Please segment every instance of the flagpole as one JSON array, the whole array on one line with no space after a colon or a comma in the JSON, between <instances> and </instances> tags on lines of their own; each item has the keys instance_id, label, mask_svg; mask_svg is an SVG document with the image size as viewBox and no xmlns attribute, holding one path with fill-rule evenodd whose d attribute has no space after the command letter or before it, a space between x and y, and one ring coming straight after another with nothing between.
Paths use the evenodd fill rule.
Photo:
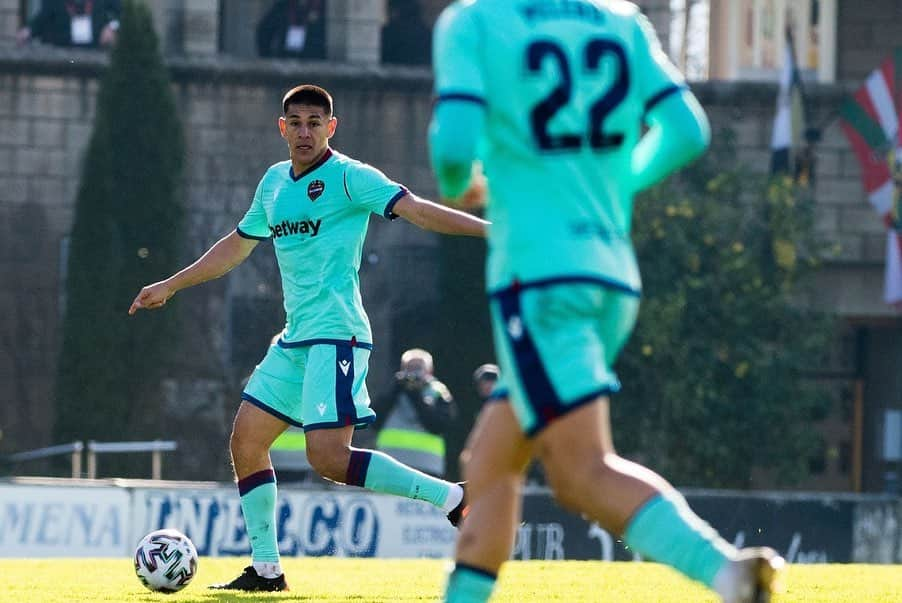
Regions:
<instances>
[{"instance_id":1,"label":"flagpole","mask_svg":"<svg viewBox=\"0 0 902 603\"><path fill-rule=\"evenodd\" d=\"M796 180L804 180L805 184L813 187L815 174L815 148L821 137L822 128L813 128L806 124L802 135L804 140L800 155L801 161L797 158L792 167L792 172ZM792 22L787 22L785 28L785 41L788 46L792 68L792 79L796 82L801 100L803 115L807 121L807 116L811 114L811 106L806 93L806 87L799 68L792 26Z\"/></svg>"}]
</instances>

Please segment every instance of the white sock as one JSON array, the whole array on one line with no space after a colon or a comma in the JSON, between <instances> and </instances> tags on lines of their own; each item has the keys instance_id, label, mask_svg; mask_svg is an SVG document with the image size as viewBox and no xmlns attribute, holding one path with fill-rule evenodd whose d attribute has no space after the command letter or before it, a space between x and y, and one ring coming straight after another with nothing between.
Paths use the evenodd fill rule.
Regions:
<instances>
[{"instance_id":1,"label":"white sock","mask_svg":"<svg viewBox=\"0 0 902 603\"><path fill-rule=\"evenodd\" d=\"M458 506L463 499L463 488L457 484L451 484L452 488L450 489L442 508L447 513L451 511Z\"/></svg>"},{"instance_id":2,"label":"white sock","mask_svg":"<svg viewBox=\"0 0 902 603\"><path fill-rule=\"evenodd\" d=\"M280 562L262 562L254 561L252 564L254 569L260 577L271 579L279 576L283 573Z\"/></svg>"}]
</instances>

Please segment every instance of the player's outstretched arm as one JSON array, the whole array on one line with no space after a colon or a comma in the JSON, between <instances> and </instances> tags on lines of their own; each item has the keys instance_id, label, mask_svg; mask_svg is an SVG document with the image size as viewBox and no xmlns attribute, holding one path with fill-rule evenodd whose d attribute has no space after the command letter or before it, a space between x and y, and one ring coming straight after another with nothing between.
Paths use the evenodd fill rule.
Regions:
<instances>
[{"instance_id":1,"label":"player's outstretched arm","mask_svg":"<svg viewBox=\"0 0 902 603\"><path fill-rule=\"evenodd\" d=\"M446 234L450 234L485 237L488 222L470 214L437 204L409 193L399 199L392 208L393 213L424 229Z\"/></svg>"},{"instance_id":2,"label":"player's outstretched arm","mask_svg":"<svg viewBox=\"0 0 902 603\"><path fill-rule=\"evenodd\" d=\"M632 153L631 168L635 193L646 189L700 156L707 148L710 142L710 126L704 111L692 93L686 90L669 96L654 106L645 118L649 128Z\"/></svg>"},{"instance_id":3,"label":"player's outstretched arm","mask_svg":"<svg viewBox=\"0 0 902 603\"><path fill-rule=\"evenodd\" d=\"M443 203L471 208L484 204L486 184L481 169L474 169L478 143L483 131L485 118L483 105L464 100L441 100L435 107L429 131L430 158L438 184Z\"/></svg>"},{"instance_id":4,"label":"player's outstretched arm","mask_svg":"<svg viewBox=\"0 0 902 603\"><path fill-rule=\"evenodd\" d=\"M244 238L234 231L218 241L194 263L166 279L146 286L139 292L128 310L130 316L140 309L155 309L164 305L177 291L220 277L245 260L257 245L258 240Z\"/></svg>"}]
</instances>

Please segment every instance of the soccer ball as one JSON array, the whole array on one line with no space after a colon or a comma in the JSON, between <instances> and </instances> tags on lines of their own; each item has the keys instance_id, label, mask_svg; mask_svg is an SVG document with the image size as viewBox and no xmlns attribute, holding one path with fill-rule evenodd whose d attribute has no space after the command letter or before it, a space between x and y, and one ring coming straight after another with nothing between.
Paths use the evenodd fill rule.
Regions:
<instances>
[{"instance_id":1,"label":"soccer ball","mask_svg":"<svg viewBox=\"0 0 902 603\"><path fill-rule=\"evenodd\" d=\"M151 591L171 593L181 590L192 580L196 573L198 557L194 544L187 536L175 529L163 529L151 532L144 537L138 545L134 557L135 572L141 583Z\"/></svg>"}]
</instances>

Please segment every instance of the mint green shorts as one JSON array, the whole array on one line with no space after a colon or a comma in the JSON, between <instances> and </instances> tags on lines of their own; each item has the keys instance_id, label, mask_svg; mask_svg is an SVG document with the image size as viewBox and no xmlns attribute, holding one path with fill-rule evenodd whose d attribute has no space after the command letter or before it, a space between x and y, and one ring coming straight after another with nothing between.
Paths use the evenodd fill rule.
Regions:
<instances>
[{"instance_id":1,"label":"mint green shorts","mask_svg":"<svg viewBox=\"0 0 902 603\"><path fill-rule=\"evenodd\" d=\"M635 293L620 290L600 281L562 277L554 280L515 286L492 293L490 304L494 337L503 383L492 397L507 397L525 435L533 436L555 419L600 396L619 391L620 385L612 366L634 326L640 300Z\"/></svg>"},{"instance_id":2,"label":"mint green shorts","mask_svg":"<svg viewBox=\"0 0 902 603\"><path fill-rule=\"evenodd\" d=\"M306 430L348 426L363 427L376 420L365 383L371 344L352 344L346 340L318 339L296 345L280 341L270 347L261 363L256 367L242 394L241 398L291 425L302 427Z\"/></svg>"}]
</instances>

